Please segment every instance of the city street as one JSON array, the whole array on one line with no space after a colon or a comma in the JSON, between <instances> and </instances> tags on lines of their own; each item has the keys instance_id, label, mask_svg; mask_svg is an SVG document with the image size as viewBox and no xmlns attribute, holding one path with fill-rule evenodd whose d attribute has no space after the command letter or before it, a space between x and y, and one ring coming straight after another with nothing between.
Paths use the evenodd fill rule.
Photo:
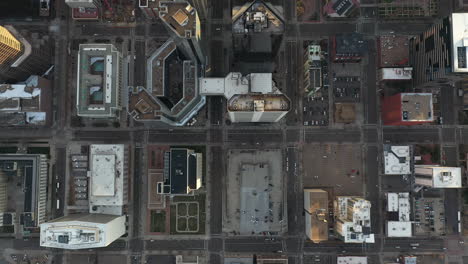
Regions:
<instances>
[{"instance_id":1,"label":"city street","mask_svg":"<svg viewBox=\"0 0 468 264\"><path fill-rule=\"evenodd\" d=\"M69 190L66 179L70 145L79 143L126 144L130 146L128 205L124 206L127 219L126 234L106 247L73 251L40 247L37 233L1 239L3 248L27 252L48 252L54 264L73 262L73 255L82 256L85 264L105 263L99 256L122 256L122 262L134 264L174 264L176 255L199 256L212 264L222 264L224 258L231 255L244 256L261 255L286 256L289 264L302 264L313 263L336 264L336 256L355 255L368 255L370 264L383 264L384 256L445 254L447 241L445 237L387 238L385 230L385 192L413 191L413 184L400 176L390 177L383 175L383 144L433 144L440 145L442 165L460 167L460 144L468 144L468 127L458 124L458 90L449 84L440 88L438 107L441 116L440 123L414 126L382 126L380 103L378 36L386 34L418 35L431 26L435 18L407 20L384 20L378 13L377 0L362 0L361 17L345 19L326 19L321 1L317 6L317 19L312 22L299 22L296 16L303 2L298 0L267 1L278 5L285 31L279 33L271 47L278 58L273 73L275 84L291 101L290 110L281 121L274 124L231 123L226 112L226 98L219 96L208 96L206 106L199 111L205 116L192 126L174 127L159 123L141 124L131 118L128 112L127 97L129 87L148 86L147 74L156 74L147 70L147 58L170 37L176 39L161 18L147 20L139 7L139 1L130 1L129 10L137 14L136 21L117 25L104 20L80 22L71 18L71 10L64 0L51 1L53 16L41 19L35 15L15 18L6 14L0 21L49 34L53 41L53 115L54 123L52 127L5 127L0 134L0 144L46 143L51 145L50 178L48 189L50 196L48 218L52 219L77 211L72 207L67 211L66 195ZM352 145L351 158L343 158L344 162L356 157L362 181L353 184L364 197L371 202L371 231L375 236L375 243L344 244L331 229L328 242L314 243L305 237L304 186L307 180L306 167L315 172L324 168L326 155L303 155L311 148L330 150L330 145L339 146L338 152ZM152 215L147 217L148 167L146 150L149 145L186 146L206 146L206 153L203 157L204 170L202 191L206 193L204 232L180 235L170 230L160 233L147 230L147 221L153 221ZM281 149L283 166L281 171L283 200L287 200L287 232L280 234L264 232L254 236L236 236L223 231L227 198L229 177L239 177L227 174L227 152L232 149L271 149ZM314 40L328 40L327 63L331 64L334 43L331 38L337 34L362 32L368 47L358 66L360 80L349 87L344 80L339 84L348 89L343 97L341 91L330 89L330 96L343 100L356 98L358 122L339 126L334 121L332 100L309 105L302 86L304 75L304 48ZM104 121L95 118L82 126L73 124L76 113L76 65L78 44L94 42L105 43L119 43L124 59L121 95L122 111L120 120ZM235 55L232 33L232 7L242 2L235 0L207 0L207 17L201 17L200 43L208 62L195 73L200 77L223 77L234 68ZM460 236L458 214L463 207L462 190L445 188L442 192L445 200L445 221L447 235ZM167 222L173 221L171 212L175 195L167 195L167 201L171 203ZM442 13L451 14L452 4L441 8ZM303 114L310 121L317 121L317 125L304 125ZM340 163L330 158L327 162L341 170ZM117 1L103 1L103 9L109 10L107 5ZM181 50L180 59L186 60L188 56ZM162 82L171 74L163 72ZM309 166L311 158L319 164ZM165 87L165 93L177 87ZM319 114L324 122L318 125ZM181 26L189 20L181 22L174 17ZM322 178L335 179L330 174ZM330 113L322 115L324 108ZM201 89L197 83L193 89ZM250 33L239 35L246 38Z\"/></svg>"}]
</instances>

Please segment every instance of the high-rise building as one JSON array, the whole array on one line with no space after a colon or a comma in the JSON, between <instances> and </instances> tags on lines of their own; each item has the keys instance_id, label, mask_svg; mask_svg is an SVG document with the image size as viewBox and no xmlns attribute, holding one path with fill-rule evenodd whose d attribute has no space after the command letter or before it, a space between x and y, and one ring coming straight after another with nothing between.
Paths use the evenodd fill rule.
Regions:
<instances>
[{"instance_id":1,"label":"high-rise building","mask_svg":"<svg viewBox=\"0 0 468 264\"><path fill-rule=\"evenodd\" d=\"M50 125L52 121L51 114L51 108L52 104L51 99L51 90L50 81L44 78L37 76L30 76L27 80L21 83L13 84L0 84L0 126L21 126L25 125L29 126L38 125Z\"/></svg>"},{"instance_id":2,"label":"high-rise building","mask_svg":"<svg viewBox=\"0 0 468 264\"><path fill-rule=\"evenodd\" d=\"M8 182L6 191L8 195L5 195L5 177L0 184L1 191L0 202L3 215L8 212L10 213L9 221L11 225L11 216L17 213L20 215L20 223L24 229L35 228L46 220L47 195L47 191L49 172L49 165L46 155L32 154L2 154L0 157L0 174L12 180ZM19 184L23 187L20 193L16 188L8 188L8 186L15 186ZM16 201L8 202L9 206L14 203L17 206L11 207L5 207L5 202L12 199ZM2 217L3 225L7 224L6 218Z\"/></svg>"},{"instance_id":3,"label":"high-rise building","mask_svg":"<svg viewBox=\"0 0 468 264\"><path fill-rule=\"evenodd\" d=\"M384 97L382 103L382 118L385 125L397 125L406 126L423 124L428 123L432 123L434 120L434 115L432 95L431 93L399 93L399 94Z\"/></svg>"},{"instance_id":4,"label":"high-rise building","mask_svg":"<svg viewBox=\"0 0 468 264\"><path fill-rule=\"evenodd\" d=\"M193 194L193 191L199 189L202 185L202 172L203 168L202 163L203 158L202 153L196 153L194 150L182 148L173 148L169 151L165 152L164 159L165 168L164 169L164 182L157 182L157 193L160 194L182 195Z\"/></svg>"},{"instance_id":5,"label":"high-rise building","mask_svg":"<svg viewBox=\"0 0 468 264\"><path fill-rule=\"evenodd\" d=\"M78 58L77 87L76 98L77 116L93 118L117 118L121 109L122 69L122 56L121 52L117 50L115 46L111 44L81 44L79 48Z\"/></svg>"},{"instance_id":6,"label":"high-rise building","mask_svg":"<svg viewBox=\"0 0 468 264\"><path fill-rule=\"evenodd\" d=\"M328 198L328 192L320 189L304 189L304 199L305 221L305 232L307 237L311 240L316 243L323 241L328 240Z\"/></svg>"},{"instance_id":7,"label":"high-rise building","mask_svg":"<svg viewBox=\"0 0 468 264\"><path fill-rule=\"evenodd\" d=\"M410 63L414 69L413 77L415 86L433 84L440 87L441 83L449 81L451 79L457 79L457 75L468 73L467 48L468 50L467 34L466 32L468 20L468 13L455 13L436 23L426 31L415 37L410 40L410 50L411 54Z\"/></svg>"},{"instance_id":8,"label":"high-rise building","mask_svg":"<svg viewBox=\"0 0 468 264\"><path fill-rule=\"evenodd\" d=\"M234 72L229 74L224 78L200 78L200 93L207 96L214 95L222 95L228 100L227 107L229 117L232 122L277 122L283 118L291 108L289 98L280 91L273 81L271 73L253 73L242 77L242 73Z\"/></svg>"},{"instance_id":9,"label":"high-rise building","mask_svg":"<svg viewBox=\"0 0 468 264\"><path fill-rule=\"evenodd\" d=\"M202 70L197 61L186 55L181 48L177 47L174 40L168 40L147 59L147 82L146 88L140 87L135 87L130 93L128 113L137 121L148 122L159 121L176 126L184 126L205 104L206 100L205 96L201 96L199 92L199 84L198 80Z\"/></svg>"},{"instance_id":10,"label":"high-rise building","mask_svg":"<svg viewBox=\"0 0 468 264\"><path fill-rule=\"evenodd\" d=\"M105 247L126 233L125 221L125 216L121 216L100 214L73 214L67 216L61 217L42 224L40 230L40 245L44 247L60 248L65 249L83 249Z\"/></svg>"},{"instance_id":11,"label":"high-rise building","mask_svg":"<svg viewBox=\"0 0 468 264\"><path fill-rule=\"evenodd\" d=\"M20 32L10 25L0 27L0 81L20 81L25 80L29 75L42 74L50 67L50 60L51 48L49 44L49 40L47 35L41 35L24 30Z\"/></svg>"},{"instance_id":12,"label":"high-rise building","mask_svg":"<svg viewBox=\"0 0 468 264\"><path fill-rule=\"evenodd\" d=\"M347 196L338 196L335 201L335 230L337 235L346 243L374 243L374 234L371 233L371 217L370 213L371 203L363 198Z\"/></svg>"},{"instance_id":13,"label":"high-rise building","mask_svg":"<svg viewBox=\"0 0 468 264\"><path fill-rule=\"evenodd\" d=\"M415 165L415 184L435 188L462 188L461 167L445 167L433 165Z\"/></svg>"},{"instance_id":14,"label":"high-rise building","mask_svg":"<svg viewBox=\"0 0 468 264\"><path fill-rule=\"evenodd\" d=\"M22 46L21 42L16 39L5 27L1 26L0 27L0 65L6 64L6 63L10 62L10 63L18 57L22 51Z\"/></svg>"},{"instance_id":15,"label":"high-rise building","mask_svg":"<svg viewBox=\"0 0 468 264\"><path fill-rule=\"evenodd\" d=\"M143 13L148 18L153 19L159 17L164 23L168 29L169 33L174 37L177 42L177 46L180 46L188 55L199 63L203 64L205 60L200 43L201 39L201 24L198 10L185 0L180 1L139 0L139 6ZM194 2L199 2L203 4L204 0L196 1Z\"/></svg>"},{"instance_id":16,"label":"high-rise building","mask_svg":"<svg viewBox=\"0 0 468 264\"><path fill-rule=\"evenodd\" d=\"M201 19L206 20L208 17L208 0L189 0L189 1L195 8L198 14Z\"/></svg>"}]
</instances>

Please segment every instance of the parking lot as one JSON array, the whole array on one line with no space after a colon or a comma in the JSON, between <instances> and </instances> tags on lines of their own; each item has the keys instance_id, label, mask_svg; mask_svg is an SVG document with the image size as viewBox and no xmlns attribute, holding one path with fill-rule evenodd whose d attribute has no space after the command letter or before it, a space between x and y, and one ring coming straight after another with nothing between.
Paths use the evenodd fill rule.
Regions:
<instances>
[{"instance_id":1,"label":"parking lot","mask_svg":"<svg viewBox=\"0 0 468 264\"><path fill-rule=\"evenodd\" d=\"M333 91L334 97L336 102L360 102L360 88L361 84L359 76L333 76Z\"/></svg>"},{"instance_id":2,"label":"parking lot","mask_svg":"<svg viewBox=\"0 0 468 264\"><path fill-rule=\"evenodd\" d=\"M328 96L325 95L321 97L309 97L303 98L303 114L304 126L327 126L329 121L328 117L329 103ZM327 94L327 88L321 88L324 90L324 94Z\"/></svg>"},{"instance_id":3,"label":"parking lot","mask_svg":"<svg viewBox=\"0 0 468 264\"><path fill-rule=\"evenodd\" d=\"M431 198L425 197L423 198L416 198L414 201L415 215L414 219L416 223L415 226L415 235L432 236L437 236L445 234L445 217L444 200L441 198Z\"/></svg>"},{"instance_id":4,"label":"parking lot","mask_svg":"<svg viewBox=\"0 0 468 264\"><path fill-rule=\"evenodd\" d=\"M361 196L363 192L362 155L362 151L360 145L356 144L308 144L304 146L303 160L304 168L304 177L303 182L305 188L324 187L329 187L333 188L336 195L350 195ZM375 175L370 175L370 177L375 177Z\"/></svg>"}]
</instances>

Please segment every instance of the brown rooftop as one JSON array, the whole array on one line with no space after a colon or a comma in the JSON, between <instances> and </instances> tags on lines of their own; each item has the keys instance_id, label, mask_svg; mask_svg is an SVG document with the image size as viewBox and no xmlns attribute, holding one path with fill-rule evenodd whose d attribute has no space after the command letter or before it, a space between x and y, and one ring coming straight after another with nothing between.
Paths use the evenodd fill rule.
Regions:
<instances>
[{"instance_id":1,"label":"brown rooftop","mask_svg":"<svg viewBox=\"0 0 468 264\"><path fill-rule=\"evenodd\" d=\"M180 26L185 26L187 24L188 20L188 16L183 11L179 9L172 17L177 21Z\"/></svg>"},{"instance_id":2,"label":"brown rooftop","mask_svg":"<svg viewBox=\"0 0 468 264\"><path fill-rule=\"evenodd\" d=\"M228 110L232 112L257 112L280 111L288 111L290 108L290 101L285 95L281 94L243 94L241 95L235 95L229 100L228 105Z\"/></svg>"},{"instance_id":3,"label":"brown rooftop","mask_svg":"<svg viewBox=\"0 0 468 264\"><path fill-rule=\"evenodd\" d=\"M161 10L159 14L161 19L172 29L176 32L179 37L190 38L196 36L196 31L197 15L194 8L186 2L165 2L160 2Z\"/></svg>"},{"instance_id":4,"label":"brown rooftop","mask_svg":"<svg viewBox=\"0 0 468 264\"><path fill-rule=\"evenodd\" d=\"M138 93L131 93L129 99L129 112L132 117L136 120L142 120L140 121L149 120L160 120L160 113L159 111L161 108L149 94L145 89L141 89Z\"/></svg>"},{"instance_id":5,"label":"brown rooftop","mask_svg":"<svg viewBox=\"0 0 468 264\"><path fill-rule=\"evenodd\" d=\"M309 200L309 208L304 208L306 212L310 217L310 226L305 227L311 229L311 240L317 243L321 241L328 240L328 192L320 189L304 189L304 198Z\"/></svg>"},{"instance_id":6,"label":"brown rooftop","mask_svg":"<svg viewBox=\"0 0 468 264\"><path fill-rule=\"evenodd\" d=\"M176 46L174 42L170 42L169 45L161 47L163 49L159 50L159 54L151 61L152 67L152 72L151 70L152 78L152 83L150 84L153 92L151 92L153 96L164 96L164 85L163 81L164 73L165 60L170 54L176 50Z\"/></svg>"},{"instance_id":7,"label":"brown rooftop","mask_svg":"<svg viewBox=\"0 0 468 264\"><path fill-rule=\"evenodd\" d=\"M379 53L380 67L394 67L409 66L409 38L405 36L385 35L384 36L380 36L379 41Z\"/></svg>"}]
</instances>

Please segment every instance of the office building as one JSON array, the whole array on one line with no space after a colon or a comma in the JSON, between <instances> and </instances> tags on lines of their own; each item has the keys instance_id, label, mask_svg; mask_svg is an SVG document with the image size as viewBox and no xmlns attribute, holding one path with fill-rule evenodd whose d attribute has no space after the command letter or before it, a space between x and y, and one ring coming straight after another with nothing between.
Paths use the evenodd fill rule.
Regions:
<instances>
[{"instance_id":1,"label":"office building","mask_svg":"<svg viewBox=\"0 0 468 264\"><path fill-rule=\"evenodd\" d=\"M1 26L0 27L0 64L2 65L6 63L11 62L18 56L19 56L23 49L21 42L14 37L5 27Z\"/></svg>"},{"instance_id":2,"label":"office building","mask_svg":"<svg viewBox=\"0 0 468 264\"><path fill-rule=\"evenodd\" d=\"M76 20L98 20L99 18L99 13L102 6L100 0L65 0L65 2L72 10L72 18Z\"/></svg>"},{"instance_id":3,"label":"office building","mask_svg":"<svg viewBox=\"0 0 468 264\"><path fill-rule=\"evenodd\" d=\"M336 235L346 243L375 243L374 234L371 233L371 217L370 213L371 203L363 198L347 196L337 196L335 202L335 229Z\"/></svg>"},{"instance_id":4,"label":"office building","mask_svg":"<svg viewBox=\"0 0 468 264\"><path fill-rule=\"evenodd\" d=\"M410 50L409 47L409 37L392 34L393 35L382 35L377 39L378 57L379 62L378 63L380 68L402 68L410 66L409 63Z\"/></svg>"},{"instance_id":5,"label":"office building","mask_svg":"<svg viewBox=\"0 0 468 264\"><path fill-rule=\"evenodd\" d=\"M191 194L202 186L203 157L201 153L197 153L193 150L184 148L173 148L164 153L164 176L165 182L157 182L157 193L160 194L185 195Z\"/></svg>"},{"instance_id":6,"label":"office building","mask_svg":"<svg viewBox=\"0 0 468 264\"><path fill-rule=\"evenodd\" d=\"M125 145L119 144L115 145L107 144L96 145L90 145L89 169L88 173L89 181L89 212L114 215L123 215L123 206L127 204L128 200L128 149Z\"/></svg>"},{"instance_id":7,"label":"office building","mask_svg":"<svg viewBox=\"0 0 468 264\"><path fill-rule=\"evenodd\" d=\"M466 21L468 21L468 13L454 13L451 15L441 20L425 31L410 40L411 58L411 64L414 69L413 79L416 86L422 85L439 87L445 82L450 82L451 79L456 80L463 76L463 74L468 72L467 56L466 25Z\"/></svg>"},{"instance_id":8,"label":"office building","mask_svg":"<svg viewBox=\"0 0 468 264\"><path fill-rule=\"evenodd\" d=\"M410 147L408 146L400 146L384 145L384 171L386 175L407 175L411 173L410 160L411 162Z\"/></svg>"},{"instance_id":9,"label":"office building","mask_svg":"<svg viewBox=\"0 0 468 264\"><path fill-rule=\"evenodd\" d=\"M32 154L2 154L0 157L0 174L3 174L2 178L0 202L3 211L0 213L4 213L2 220L5 222L9 218L10 224L15 214L19 212L20 220L20 224L25 229L37 227L46 220L47 192L49 173L49 165L46 155ZM17 185L22 186L22 192L18 192ZM5 176L11 180L5 185ZM5 218L9 212L12 217ZM5 196L5 186L7 194Z\"/></svg>"},{"instance_id":10,"label":"office building","mask_svg":"<svg viewBox=\"0 0 468 264\"><path fill-rule=\"evenodd\" d=\"M304 189L304 199L305 221L305 232L307 237L315 243L317 243L328 240L328 192L320 189Z\"/></svg>"},{"instance_id":11,"label":"office building","mask_svg":"<svg viewBox=\"0 0 468 264\"><path fill-rule=\"evenodd\" d=\"M46 247L66 249L86 249L103 247L107 246L120 237L125 234L126 230L125 223L125 216L98 214L72 214L67 216L61 217L42 224L40 230L40 246Z\"/></svg>"},{"instance_id":12,"label":"office building","mask_svg":"<svg viewBox=\"0 0 468 264\"><path fill-rule=\"evenodd\" d=\"M205 57L203 54L200 43L201 39L201 24L199 15L196 9L187 1L163 1L141 0L139 2L139 6L145 16L150 19L155 19L159 17L164 23L169 32L177 41L177 45L183 49L187 54L199 64L203 64L205 61ZM194 0L197 4L202 6L205 5L204 0Z\"/></svg>"},{"instance_id":13,"label":"office building","mask_svg":"<svg viewBox=\"0 0 468 264\"><path fill-rule=\"evenodd\" d=\"M462 188L461 167L445 167L434 165L415 165L415 184L435 188Z\"/></svg>"},{"instance_id":14,"label":"office building","mask_svg":"<svg viewBox=\"0 0 468 264\"><path fill-rule=\"evenodd\" d=\"M379 1L376 6L377 8L378 16L384 19L400 19L423 18L434 17L438 15L439 7L439 2L445 4L445 2L441 2L437 0L401 0L397 1Z\"/></svg>"},{"instance_id":15,"label":"office building","mask_svg":"<svg viewBox=\"0 0 468 264\"><path fill-rule=\"evenodd\" d=\"M52 93L51 88L50 81L38 76L30 76L25 82L14 84L0 84L0 122L2 126L41 125L50 125L52 121L51 112L52 103L51 98Z\"/></svg>"},{"instance_id":16,"label":"office building","mask_svg":"<svg viewBox=\"0 0 468 264\"><path fill-rule=\"evenodd\" d=\"M359 14L360 0L326 0L323 8L323 12L325 16L327 16L331 18L343 18L355 16Z\"/></svg>"},{"instance_id":17,"label":"office building","mask_svg":"<svg viewBox=\"0 0 468 264\"><path fill-rule=\"evenodd\" d=\"M121 109L122 69L122 55L113 44L80 44L78 56L78 64L76 101L77 115L82 117L95 118L117 118Z\"/></svg>"},{"instance_id":18,"label":"office building","mask_svg":"<svg viewBox=\"0 0 468 264\"><path fill-rule=\"evenodd\" d=\"M227 109L231 122L277 122L282 119L290 109L290 101L276 86L272 78L272 73L254 73L244 76L237 72L233 72L228 74L225 78L200 78L200 93L207 96L214 95L219 95L224 96L227 100Z\"/></svg>"},{"instance_id":19,"label":"office building","mask_svg":"<svg viewBox=\"0 0 468 264\"><path fill-rule=\"evenodd\" d=\"M331 50L331 57L334 62L339 63L351 63L360 62L365 53L368 51L367 43L364 39L363 35L356 33L350 33L346 34L337 34L331 38L332 45Z\"/></svg>"},{"instance_id":20,"label":"office building","mask_svg":"<svg viewBox=\"0 0 468 264\"><path fill-rule=\"evenodd\" d=\"M399 93L399 94L384 97L382 103L382 118L385 125L396 125L405 126L432 123L434 119L433 101L431 93Z\"/></svg>"},{"instance_id":21,"label":"office building","mask_svg":"<svg viewBox=\"0 0 468 264\"><path fill-rule=\"evenodd\" d=\"M322 61L323 57L320 45L310 44L306 49L304 56L305 63L304 64L304 89L308 96L316 96L317 92L321 89L323 85L322 74Z\"/></svg>"},{"instance_id":22,"label":"office building","mask_svg":"<svg viewBox=\"0 0 468 264\"><path fill-rule=\"evenodd\" d=\"M245 2L244 6L235 6L232 11L232 32L235 34L245 34L268 33L282 33L284 30L284 20L280 11L278 10L270 3L259 0Z\"/></svg>"},{"instance_id":23,"label":"office building","mask_svg":"<svg viewBox=\"0 0 468 264\"><path fill-rule=\"evenodd\" d=\"M386 223L387 227L387 237L412 237L412 221L410 220L411 210L410 202L409 193L387 193L387 219Z\"/></svg>"},{"instance_id":24,"label":"office building","mask_svg":"<svg viewBox=\"0 0 468 264\"><path fill-rule=\"evenodd\" d=\"M0 82L4 82L6 81L13 82L22 81L31 75L42 74L50 67L51 47L49 44L49 35L41 35L23 30L19 31L9 24L0 28Z\"/></svg>"},{"instance_id":25,"label":"office building","mask_svg":"<svg viewBox=\"0 0 468 264\"><path fill-rule=\"evenodd\" d=\"M199 84L198 79L201 74L201 70L200 66L196 61L185 55L184 51L176 46L176 40L168 40L147 59L147 79L146 88L140 87L135 87L130 94L128 113L133 119L140 122L148 122L159 121L176 126L184 126L205 104L206 98L199 93Z\"/></svg>"}]
</instances>

